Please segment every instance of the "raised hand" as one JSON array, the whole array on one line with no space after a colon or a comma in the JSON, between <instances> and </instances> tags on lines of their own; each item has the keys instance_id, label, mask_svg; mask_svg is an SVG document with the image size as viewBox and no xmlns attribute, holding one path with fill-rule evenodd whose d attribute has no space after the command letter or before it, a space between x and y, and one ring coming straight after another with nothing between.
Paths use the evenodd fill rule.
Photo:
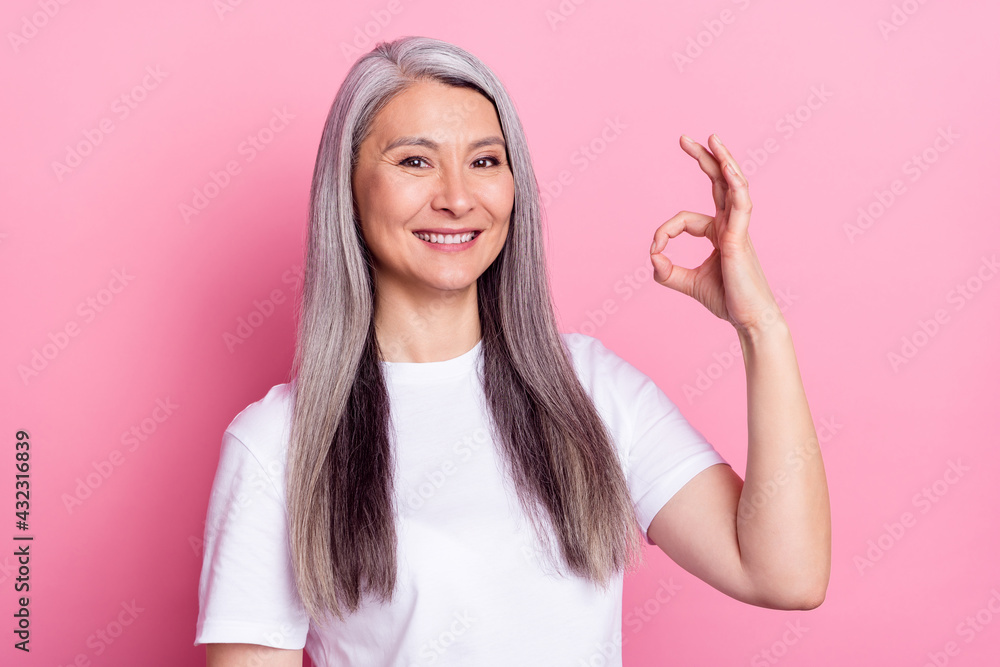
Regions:
<instances>
[{"instance_id":1,"label":"raised hand","mask_svg":"<svg viewBox=\"0 0 1000 667\"><path fill-rule=\"evenodd\" d=\"M711 179L716 211L714 216L682 210L655 230L651 253L655 281L696 299L718 317L728 321L739 331L750 333L763 329L771 322L781 318L780 310L765 278L749 236L748 228L752 206L747 182L734 159L716 134L708 138L711 151L683 134L680 142L683 150L698 161L701 168ZM663 253L670 240L683 232L709 238L714 248L708 258L694 270L675 265Z\"/></svg>"}]
</instances>

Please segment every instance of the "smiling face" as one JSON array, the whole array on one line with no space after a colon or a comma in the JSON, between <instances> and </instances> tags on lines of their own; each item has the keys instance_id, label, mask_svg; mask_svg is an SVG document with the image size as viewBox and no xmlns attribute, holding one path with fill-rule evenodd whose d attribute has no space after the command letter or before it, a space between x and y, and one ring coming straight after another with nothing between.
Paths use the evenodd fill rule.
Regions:
<instances>
[{"instance_id":1,"label":"smiling face","mask_svg":"<svg viewBox=\"0 0 1000 667\"><path fill-rule=\"evenodd\" d=\"M447 291L475 289L476 281L500 253L507 236L514 197L514 178L508 163L500 123L491 101L473 89L451 86L435 81L418 81L392 99L376 116L370 132L360 146L358 160L351 181L364 239L375 263L377 292L391 291L425 297Z\"/></svg>"}]
</instances>

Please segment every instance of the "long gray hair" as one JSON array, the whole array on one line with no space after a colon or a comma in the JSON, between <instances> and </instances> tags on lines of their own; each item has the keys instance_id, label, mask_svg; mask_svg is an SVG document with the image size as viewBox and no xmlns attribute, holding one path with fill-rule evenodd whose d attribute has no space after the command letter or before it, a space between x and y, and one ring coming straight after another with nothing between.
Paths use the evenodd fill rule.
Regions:
<instances>
[{"instance_id":1,"label":"long gray hair","mask_svg":"<svg viewBox=\"0 0 1000 667\"><path fill-rule=\"evenodd\" d=\"M353 65L335 97L322 134L312 183L305 277L293 374L294 398L287 481L290 544L296 584L310 618L322 625L326 610L338 617L357 610L365 593L391 600L397 575L394 505L394 449L387 392L374 325L374 272L354 205L351 177L358 153L376 115L392 98L417 81L432 80L476 90L493 103L503 132L516 189L508 237L500 254L476 282L482 336L483 384L494 439L522 506L538 536L548 544L548 531L556 535L564 564L575 574L606 587L612 576L642 559L641 540L623 470L610 436L591 399L580 382L556 327L545 265L539 193L523 129L509 95L495 74L475 56L450 43L426 37L406 37L376 46Z\"/></svg>"}]
</instances>

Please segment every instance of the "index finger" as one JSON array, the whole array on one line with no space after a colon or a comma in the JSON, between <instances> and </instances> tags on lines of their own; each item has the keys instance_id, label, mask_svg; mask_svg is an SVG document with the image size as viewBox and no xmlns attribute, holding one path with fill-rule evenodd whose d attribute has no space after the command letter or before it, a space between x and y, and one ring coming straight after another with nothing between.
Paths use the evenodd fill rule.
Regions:
<instances>
[{"instance_id":1,"label":"index finger","mask_svg":"<svg viewBox=\"0 0 1000 667\"><path fill-rule=\"evenodd\" d=\"M712 149L718 160L722 163L731 163L735 171L744 181L746 180L736 160L726 146L721 141L721 140L717 134L713 134L709 139L715 138L716 148Z\"/></svg>"},{"instance_id":2,"label":"index finger","mask_svg":"<svg viewBox=\"0 0 1000 667\"><path fill-rule=\"evenodd\" d=\"M717 159L708 149L702 146L686 135L681 135L680 143L683 150L698 161L700 168L711 178L713 198L719 213L725 209L725 196L728 189L728 184Z\"/></svg>"}]
</instances>

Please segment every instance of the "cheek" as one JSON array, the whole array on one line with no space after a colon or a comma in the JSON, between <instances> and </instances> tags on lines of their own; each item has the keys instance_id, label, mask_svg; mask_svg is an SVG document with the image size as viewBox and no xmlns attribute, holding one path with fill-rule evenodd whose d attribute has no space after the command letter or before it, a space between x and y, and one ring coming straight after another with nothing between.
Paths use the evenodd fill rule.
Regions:
<instances>
[{"instance_id":1,"label":"cheek","mask_svg":"<svg viewBox=\"0 0 1000 667\"><path fill-rule=\"evenodd\" d=\"M512 174L508 177L490 185L485 194L486 199L489 203L489 208L491 212L497 220L502 221L508 219L513 208L514 196L514 186Z\"/></svg>"},{"instance_id":2,"label":"cheek","mask_svg":"<svg viewBox=\"0 0 1000 667\"><path fill-rule=\"evenodd\" d=\"M424 184L420 179L402 179L394 178L390 175L377 175L369 181L366 197L370 209L378 219L391 223L403 223L415 214L427 199Z\"/></svg>"},{"instance_id":3,"label":"cheek","mask_svg":"<svg viewBox=\"0 0 1000 667\"><path fill-rule=\"evenodd\" d=\"M357 200L360 206L362 225L366 238L392 235L394 229L406 224L420 209L425 198L418 184L397 179L385 175L375 174L366 180L358 192L360 196Z\"/></svg>"}]
</instances>

